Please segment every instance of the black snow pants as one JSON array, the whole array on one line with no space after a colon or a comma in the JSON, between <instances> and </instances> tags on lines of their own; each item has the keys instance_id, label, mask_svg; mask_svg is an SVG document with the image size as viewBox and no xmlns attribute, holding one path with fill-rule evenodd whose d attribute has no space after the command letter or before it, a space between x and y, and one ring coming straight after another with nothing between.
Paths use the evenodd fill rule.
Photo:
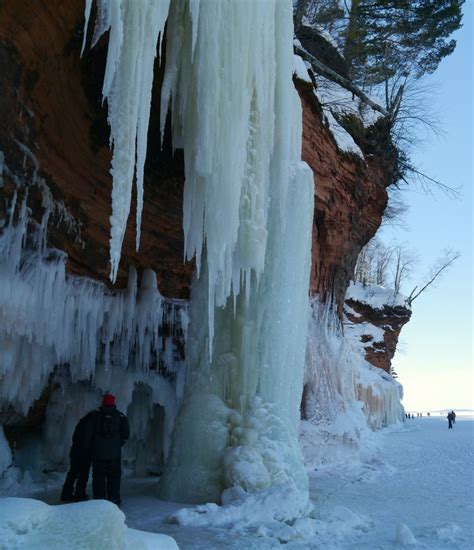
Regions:
<instances>
[{"instance_id":1,"label":"black snow pants","mask_svg":"<svg viewBox=\"0 0 474 550\"><path fill-rule=\"evenodd\" d=\"M448 428L452 428L453 427L452 424L452 420L450 419L448 419Z\"/></svg>"},{"instance_id":2,"label":"black snow pants","mask_svg":"<svg viewBox=\"0 0 474 550\"><path fill-rule=\"evenodd\" d=\"M105 499L113 502L118 505L121 501L120 495L121 473L121 458L108 460L94 460L92 464L93 472L93 495L94 499Z\"/></svg>"},{"instance_id":3,"label":"black snow pants","mask_svg":"<svg viewBox=\"0 0 474 550\"><path fill-rule=\"evenodd\" d=\"M91 464L91 460L87 458L71 456L70 459L70 467L65 480L62 491L61 498L62 501L78 501L86 499L86 488L88 481Z\"/></svg>"}]
</instances>

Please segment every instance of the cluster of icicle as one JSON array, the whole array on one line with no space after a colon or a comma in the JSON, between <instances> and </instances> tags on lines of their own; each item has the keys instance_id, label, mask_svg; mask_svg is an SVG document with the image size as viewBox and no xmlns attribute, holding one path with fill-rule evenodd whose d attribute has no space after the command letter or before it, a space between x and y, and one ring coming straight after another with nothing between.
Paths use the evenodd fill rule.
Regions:
<instances>
[{"instance_id":1,"label":"cluster of icicle","mask_svg":"<svg viewBox=\"0 0 474 550\"><path fill-rule=\"evenodd\" d=\"M329 459L334 460L331 448L347 444L358 448L363 431L368 428L374 430L403 421L404 411L400 401L402 397L402 386L383 370L374 367L365 360L363 345L357 340L344 334L332 303L321 304L318 299L313 299L311 305L311 315L309 320L308 341L305 376L305 395L304 410L306 419L314 425L324 436L326 450L321 448L321 462L325 462L325 451Z\"/></svg>"},{"instance_id":2,"label":"cluster of icicle","mask_svg":"<svg viewBox=\"0 0 474 550\"><path fill-rule=\"evenodd\" d=\"M293 82L293 24L291 0L233 1L195 0L97 0L98 14L93 44L105 30L110 30L103 96L107 98L113 150L112 171L113 178L111 256L111 279L115 278L130 205L133 178L136 173L138 213L143 199L143 172L154 58L167 21L166 64L161 92L161 133L163 138L170 104L173 147L184 150L185 176L183 219L186 259L196 258L198 278L193 287L187 358L189 378L183 407L179 415L169 462L161 483L161 495L180 501L220 500L222 491L232 483L249 488L287 486L302 496L289 514L298 514L307 501L307 479L296 441L307 326L311 236L313 212L313 180L311 171L301 160L301 107ZM86 31L93 2L86 1ZM230 440L235 451L222 456ZM257 470L259 479L248 479Z\"/></svg>"},{"instance_id":3,"label":"cluster of icicle","mask_svg":"<svg viewBox=\"0 0 474 550\"><path fill-rule=\"evenodd\" d=\"M111 129L110 143L113 149L112 166L111 172L113 179L110 251L111 269L110 280L115 281L119 264L122 244L130 209L133 179L136 178L137 201L136 220L137 228L136 247L139 248L141 218L143 202L143 185L153 78L153 66L156 53L160 51L159 36L162 35L167 18L170 0L97 0L98 12L92 40L93 46L105 32L110 30L106 70L103 87L103 99L108 101L108 119ZM83 51L85 46L88 26L93 0L86 0Z\"/></svg>"},{"instance_id":4,"label":"cluster of icicle","mask_svg":"<svg viewBox=\"0 0 474 550\"><path fill-rule=\"evenodd\" d=\"M276 97L275 79L291 77L291 73L276 72L284 41L277 38L279 33L285 34L291 10L291 2L260 1L217 2L212 0L97 0L98 14L92 41L93 46L105 31L110 30L106 71L102 96L107 99L113 151L112 170L113 182L110 255L111 279L115 280L130 206L133 178L136 173L137 197L137 223L139 227L143 198L143 175L155 52L160 50L160 41L167 18L166 66L161 99L161 131L163 136L169 104L172 103L172 132L174 148L184 148L185 160L184 219L185 259L195 257L199 273L202 254L206 255L208 278L210 343L213 337L214 305L223 306L231 293L235 298L253 271L259 279L264 268L268 232L267 221L272 179L272 156L279 154L288 156L289 128L286 143L275 144L275 113L277 109L291 110L291 95ZM92 0L86 0L85 44Z\"/></svg>"},{"instance_id":5,"label":"cluster of icicle","mask_svg":"<svg viewBox=\"0 0 474 550\"><path fill-rule=\"evenodd\" d=\"M65 270L66 254L47 246L47 227L53 204L50 193L43 195L44 214L40 224L36 224L29 219L28 188L16 191L10 209L9 217L0 236L0 347L2 351L0 365L1 401L14 406L25 414L33 401L39 397L49 377L58 365L68 365L72 380L84 380L98 375L99 365L102 370L103 386L104 391L120 384L121 379L125 385L130 384L129 393L133 392L133 380L125 381L122 375L126 371L139 382L167 359L166 369L176 375L177 365L173 361L172 344L162 337L161 328L164 322L171 326L178 323L186 330L186 305L166 302L159 292L155 274L151 270L145 271L138 288L136 271L131 269L127 290L111 292L102 284L86 278L67 276Z\"/></svg>"}]
</instances>

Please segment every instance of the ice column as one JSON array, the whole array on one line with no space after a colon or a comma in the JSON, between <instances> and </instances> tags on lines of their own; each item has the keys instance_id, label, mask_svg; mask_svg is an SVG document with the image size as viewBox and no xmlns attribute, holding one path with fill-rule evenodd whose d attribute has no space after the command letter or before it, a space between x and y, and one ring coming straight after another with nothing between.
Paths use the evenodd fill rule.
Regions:
<instances>
[{"instance_id":1,"label":"ice column","mask_svg":"<svg viewBox=\"0 0 474 550\"><path fill-rule=\"evenodd\" d=\"M156 52L160 50L159 36L162 36L168 13L170 0L98 0L98 14L92 44L94 45L103 33L110 29L106 70L103 87L103 97L108 103L108 119L111 130L110 140L113 151L111 174L113 178L110 255L111 268L110 279L115 281L120 260L121 249L130 209L133 179L135 175L137 194L136 244L138 251L140 238L140 229L143 200L143 190L144 168L147 150L147 139L153 79L153 68ZM92 0L86 0L84 48L92 3Z\"/></svg>"},{"instance_id":2,"label":"ice column","mask_svg":"<svg viewBox=\"0 0 474 550\"><path fill-rule=\"evenodd\" d=\"M167 64L162 93L162 122L171 96L174 145L184 147L186 178L184 204L186 257L197 256L200 274L193 287L187 347L188 371L186 400L177 420L172 451L160 488L162 496L184 502L220 501L222 490L238 487L247 492L278 486L290 487L302 497L294 501L301 512L307 495L307 480L297 442L297 429L303 377L308 308L308 295L313 204L313 174L301 159L301 106L292 82L292 10L291 1L233 2L200 2L198 11L189 1L172 2L168 24ZM289 514L298 514L295 507Z\"/></svg>"}]
</instances>

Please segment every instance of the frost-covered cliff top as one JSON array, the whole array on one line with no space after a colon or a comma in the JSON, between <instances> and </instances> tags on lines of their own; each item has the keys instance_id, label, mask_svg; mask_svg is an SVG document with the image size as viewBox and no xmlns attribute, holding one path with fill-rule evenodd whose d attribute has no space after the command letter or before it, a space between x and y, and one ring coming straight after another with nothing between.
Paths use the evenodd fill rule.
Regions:
<instances>
[{"instance_id":1,"label":"frost-covered cliff top","mask_svg":"<svg viewBox=\"0 0 474 550\"><path fill-rule=\"evenodd\" d=\"M354 300L370 306L375 309L383 309L386 305L394 307L401 306L410 309L406 296L399 293L395 293L394 289L387 288L373 284L369 284L365 285L351 281L346 294L346 300Z\"/></svg>"}]
</instances>

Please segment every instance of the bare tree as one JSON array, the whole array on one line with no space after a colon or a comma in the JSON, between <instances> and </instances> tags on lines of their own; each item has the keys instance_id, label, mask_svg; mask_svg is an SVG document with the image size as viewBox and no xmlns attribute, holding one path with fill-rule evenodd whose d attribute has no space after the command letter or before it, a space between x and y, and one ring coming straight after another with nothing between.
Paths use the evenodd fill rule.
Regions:
<instances>
[{"instance_id":1,"label":"bare tree","mask_svg":"<svg viewBox=\"0 0 474 550\"><path fill-rule=\"evenodd\" d=\"M379 240L378 245L376 249L376 274L375 283L380 286L386 285L387 281L387 272L395 249L384 246Z\"/></svg>"},{"instance_id":2,"label":"bare tree","mask_svg":"<svg viewBox=\"0 0 474 550\"><path fill-rule=\"evenodd\" d=\"M394 261L392 265L393 283L393 287L396 295L400 292L402 282L406 280L410 274L417 260L416 256L408 247L407 243L403 243L395 246L393 255Z\"/></svg>"},{"instance_id":3,"label":"bare tree","mask_svg":"<svg viewBox=\"0 0 474 550\"><path fill-rule=\"evenodd\" d=\"M460 253L450 248L448 248L443 251L441 255L432 267L426 281L418 291L419 286L415 286L407 299L407 303L410 307L414 300L419 296L440 277L440 275L453 265L456 260L460 257Z\"/></svg>"},{"instance_id":4,"label":"bare tree","mask_svg":"<svg viewBox=\"0 0 474 550\"><path fill-rule=\"evenodd\" d=\"M379 239L374 238L363 247L358 257L354 275L354 280L363 284L364 286L368 284L375 284L381 286L388 284L387 275L395 250L395 245L387 246L382 243Z\"/></svg>"}]
</instances>

